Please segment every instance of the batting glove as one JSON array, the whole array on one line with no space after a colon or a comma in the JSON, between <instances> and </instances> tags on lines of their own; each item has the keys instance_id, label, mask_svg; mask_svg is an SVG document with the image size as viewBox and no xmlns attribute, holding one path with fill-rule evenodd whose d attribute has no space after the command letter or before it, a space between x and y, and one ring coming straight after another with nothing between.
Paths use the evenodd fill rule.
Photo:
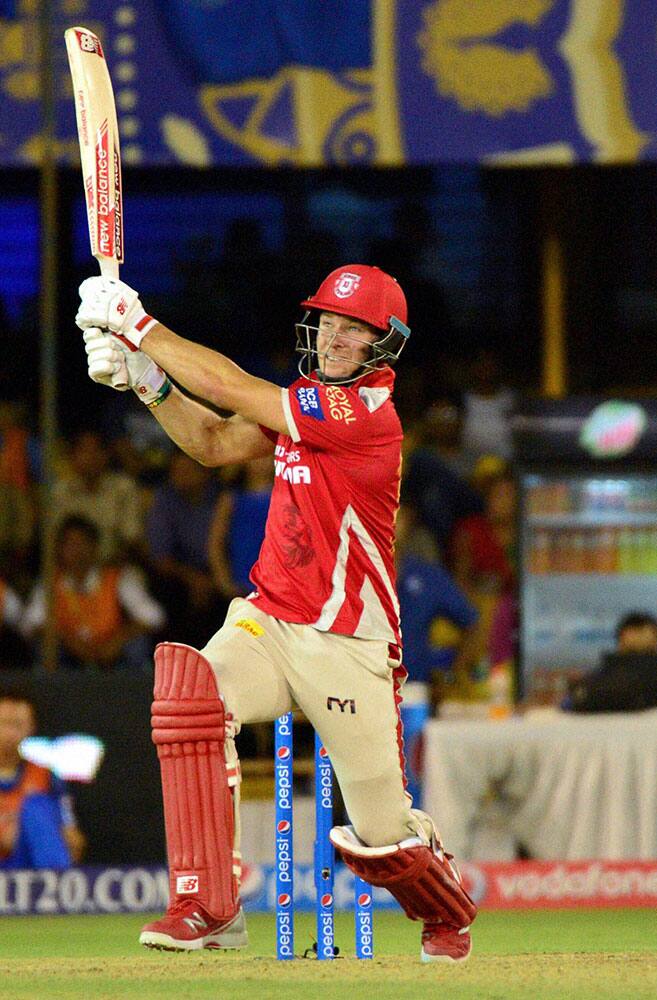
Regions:
<instances>
[{"instance_id":1,"label":"batting glove","mask_svg":"<svg viewBox=\"0 0 657 1000\"><path fill-rule=\"evenodd\" d=\"M158 322L145 312L136 291L119 279L100 276L95 276L85 280L79 287L81 302L76 318L76 323L81 329L96 328L110 330L133 346L139 348L142 338Z\"/></svg>"},{"instance_id":2,"label":"batting glove","mask_svg":"<svg viewBox=\"0 0 657 1000\"><path fill-rule=\"evenodd\" d=\"M85 330L83 337L87 356L88 370L89 377L95 382L115 388L120 391L126 391L130 386L126 362L125 353L113 345L109 336L103 331L94 327Z\"/></svg>"},{"instance_id":3,"label":"batting glove","mask_svg":"<svg viewBox=\"0 0 657 1000\"><path fill-rule=\"evenodd\" d=\"M150 407L159 405L168 395L171 390L171 385L164 371L147 357L143 352L134 348L127 348L118 337L96 328L87 328L84 333L85 348L88 358L88 372L91 380L124 390L130 386L144 404ZM125 385L121 386L115 385L118 372L123 372Z\"/></svg>"}]
</instances>

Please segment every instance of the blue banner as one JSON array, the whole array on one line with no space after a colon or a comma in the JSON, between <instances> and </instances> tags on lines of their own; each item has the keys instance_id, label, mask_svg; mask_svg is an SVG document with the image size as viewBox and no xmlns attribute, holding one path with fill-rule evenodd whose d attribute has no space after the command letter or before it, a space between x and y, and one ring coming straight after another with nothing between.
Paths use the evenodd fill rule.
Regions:
<instances>
[{"instance_id":1,"label":"blue banner","mask_svg":"<svg viewBox=\"0 0 657 1000\"><path fill-rule=\"evenodd\" d=\"M70 0L51 0L58 121L58 151L62 162L78 162L74 111L63 39L64 29L78 22L100 33L115 87L125 163L152 165L404 165L455 161L507 163L633 162L657 157L657 102L653 99L657 67L657 6L653 0L411 0L145 0L117 5L113 0L77 0L72 17ZM17 166L39 163L41 147L37 4L0 0L0 165Z\"/></svg>"},{"instance_id":2,"label":"blue banner","mask_svg":"<svg viewBox=\"0 0 657 1000\"><path fill-rule=\"evenodd\" d=\"M164 912L168 903L168 874L165 867L147 866L92 866L73 868L61 872L52 870L0 870L0 916L83 914L142 913ZM241 894L244 909L248 912L275 912L277 905L276 877L274 865L244 866ZM310 912L315 910L315 878L312 864L302 864L294 867L294 911ZM334 888L336 910L352 910L354 906L354 883L352 873L343 865L337 865ZM398 909L398 905L385 889L376 888L371 891L375 908Z\"/></svg>"}]
</instances>

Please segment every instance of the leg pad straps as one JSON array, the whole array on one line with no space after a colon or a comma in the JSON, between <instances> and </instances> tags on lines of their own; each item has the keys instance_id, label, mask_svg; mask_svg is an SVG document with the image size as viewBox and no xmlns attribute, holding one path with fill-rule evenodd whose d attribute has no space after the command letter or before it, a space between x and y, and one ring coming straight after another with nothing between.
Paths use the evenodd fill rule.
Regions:
<instances>
[{"instance_id":1,"label":"leg pad straps","mask_svg":"<svg viewBox=\"0 0 657 1000\"><path fill-rule=\"evenodd\" d=\"M414 838L409 846L399 844L378 848L370 848L361 845L349 827L335 827L331 832L331 839L349 868L370 884L388 889L412 920L441 921L460 928L469 926L477 912L476 906L462 886L460 874L450 855L446 854L439 845L437 851Z\"/></svg>"}]
</instances>

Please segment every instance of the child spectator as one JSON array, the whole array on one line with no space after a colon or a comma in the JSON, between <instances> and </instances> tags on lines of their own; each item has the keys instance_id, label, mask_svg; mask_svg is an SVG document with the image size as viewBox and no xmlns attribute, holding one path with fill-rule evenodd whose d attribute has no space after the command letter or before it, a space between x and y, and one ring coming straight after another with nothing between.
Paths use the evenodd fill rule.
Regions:
<instances>
[{"instance_id":1,"label":"child spectator","mask_svg":"<svg viewBox=\"0 0 657 1000\"><path fill-rule=\"evenodd\" d=\"M73 813L71 800L64 783L45 768L23 759L19 748L23 740L34 734L36 727L35 709L31 700L27 695L14 691L0 691L0 869L35 868L63 869L80 860L84 850L85 839L78 827Z\"/></svg>"}]
</instances>

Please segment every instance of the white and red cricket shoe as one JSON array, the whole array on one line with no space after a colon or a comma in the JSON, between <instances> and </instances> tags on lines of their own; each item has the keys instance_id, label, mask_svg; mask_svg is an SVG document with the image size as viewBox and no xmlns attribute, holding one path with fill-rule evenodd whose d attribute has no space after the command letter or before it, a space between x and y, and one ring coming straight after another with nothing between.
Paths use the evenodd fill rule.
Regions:
<instances>
[{"instance_id":1,"label":"white and red cricket shoe","mask_svg":"<svg viewBox=\"0 0 657 1000\"><path fill-rule=\"evenodd\" d=\"M436 962L455 963L464 962L470 956L472 945L468 926L460 929L446 923L425 921L422 934L421 962Z\"/></svg>"},{"instance_id":2,"label":"white and red cricket shoe","mask_svg":"<svg viewBox=\"0 0 657 1000\"><path fill-rule=\"evenodd\" d=\"M140 944L153 949L173 951L183 951L203 949L237 949L245 947L248 942L245 918L241 906L235 917L228 921L220 921L212 916L194 899L178 899L168 909L162 918L144 926L139 937Z\"/></svg>"}]
</instances>

